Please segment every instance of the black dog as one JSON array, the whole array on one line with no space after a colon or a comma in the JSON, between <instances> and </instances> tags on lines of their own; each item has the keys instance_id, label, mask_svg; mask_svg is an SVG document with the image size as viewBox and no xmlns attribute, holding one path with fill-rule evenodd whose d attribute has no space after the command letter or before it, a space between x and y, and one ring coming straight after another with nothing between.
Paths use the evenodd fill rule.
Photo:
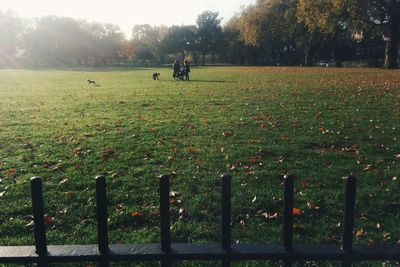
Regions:
<instances>
[{"instance_id":1,"label":"black dog","mask_svg":"<svg viewBox=\"0 0 400 267\"><path fill-rule=\"evenodd\" d=\"M94 80L92 80L88 79L87 82L88 80L88 84L92 84L96 85L96 81Z\"/></svg>"},{"instance_id":2,"label":"black dog","mask_svg":"<svg viewBox=\"0 0 400 267\"><path fill-rule=\"evenodd\" d=\"M160 73L153 73L153 80L159 80Z\"/></svg>"}]
</instances>

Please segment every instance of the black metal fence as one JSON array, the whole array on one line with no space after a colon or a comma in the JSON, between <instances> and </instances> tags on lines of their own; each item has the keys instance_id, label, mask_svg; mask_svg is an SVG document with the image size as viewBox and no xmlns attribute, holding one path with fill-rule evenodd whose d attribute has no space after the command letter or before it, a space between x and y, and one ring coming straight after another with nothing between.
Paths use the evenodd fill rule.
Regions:
<instances>
[{"instance_id":1,"label":"black metal fence","mask_svg":"<svg viewBox=\"0 0 400 267\"><path fill-rule=\"evenodd\" d=\"M96 193L98 236L98 244L88 245L47 245L45 229L43 195L41 178L35 177L31 178L32 203L34 219L34 226L35 246L0 246L0 263L36 263L40 266L46 266L54 262L96 262L101 266L109 266L109 262L125 262L156 261L161 262L162 266L171 266L174 261L191 260L220 260L222 266L230 266L232 261L243 260L274 260L281 261L284 266L291 266L294 261L340 261L343 266L351 266L352 262L363 261L400 261L400 245L376 246L353 245L352 241L356 188L356 181L354 177L348 177L346 184L342 240L341 245L333 244L299 245L293 245L293 207L294 177L290 175L284 177L283 235L281 245L261 244L232 244L231 239L231 175L222 175L222 197L221 244L199 244L171 243L170 223L169 180L169 175L161 175L160 180L160 218L161 242L154 244L109 244L108 239L106 182L104 176L96 176Z\"/></svg>"}]
</instances>

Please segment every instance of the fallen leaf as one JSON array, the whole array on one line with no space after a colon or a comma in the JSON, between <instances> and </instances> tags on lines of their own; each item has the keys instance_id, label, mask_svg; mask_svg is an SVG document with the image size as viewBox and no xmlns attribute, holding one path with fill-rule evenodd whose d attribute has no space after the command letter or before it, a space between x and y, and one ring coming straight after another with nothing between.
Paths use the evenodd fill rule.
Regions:
<instances>
[{"instance_id":1,"label":"fallen leaf","mask_svg":"<svg viewBox=\"0 0 400 267\"><path fill-rule=\"evenodd\" d=\"M276 219L278 217L278 213L275 212L275 213L262 212L260 215L267 219Z\"/></svg>"},{"instance_id":2,"label":"fallen leaf","mask_svg":"<svg viewBox=\"0 0 400 267\"><path fill-rule=\"evenodd\" d=\"M390 233L389 232L385 232L383 235L383 240L386 241L390 240L391 238Z\"/></svg>"},{"instance_id":3,"label":"fallen leaf","mask_svg":"<svg viewBox=\"0 0 400 267\"><path fill-rule=\"evenodd\" d=\"M356 230L355 233L355 237L358 238L364 237L366 234L364 230L362 229L358 229L360 230Z\"/></svg>"},{"instance_id":4,"label":"fallen leaf","mask_svg":"<svg viewBox=\"0 0 400 267\"><path fill-rule=\"evenodd\" d=\"M171 205L175 205L178 204L178 200L176 199L171 199L170 202Z\"/></svg>"},{"instance_id":5,"label":"fallen leaf","mask_svg":"<svg viewBox=\"0 0 400 267\"><path fill-rule=\"evenodd\" d=\"M310 184L309 181L305 180L301 180L300 183L300 188L303 189L307 188L309 185Z\"/></svg>"},{"instance_id":6,"label":"fallen leaf","mask_svg":"<svg viewBox=\"0 0 400 267\"><path fill-rule=\"evenodd\" d=\"M66 178L62 180L58 183L61 184L59 185L64 184L68 182L68 179Z\"/></svg>"},{"instance_id":7,"label":"fallen leaf","mask_svg":"<svg viewBox=\"0 0 400 267\"><path fill-rule=\"evenodd\" d=\"M31 220L30 222L26 224L26 227L29 227L34 226L34 220Z\"/></svg>"},{"instance_id":8,"label":"fallen leaf","mask_svg":"<svg viewBox=\"0 0 400 267\"><path fill-rule=\"evenodd\" d=\"M249 159L249 163L252 164L257 164L259 161L261 157L257 155L253 155L255 156L251 156Z\"/></svg>"},{"instance_id":9,"label":"fallen leaf","mask_svg":"<svg viewBox=\"0 0 400 267\"><path fill-rule=\"evenodd\" d=\"M230 131L225 131L221 134L225 137L229 137L233 135L234 134Z\"/></svg>"},{"instance_id":10,"label":"fallen leaf","mask_svg":"<svg viewBox=\"0 0 400 267\"><path fill-rule=\"evenodd\" d=\"M49 215L45 215L45 223L47 224L51 224L55 222L55 217Z\"/></svg>"},{"instance_id":11,"label":"fallen leaf","mask_svg":"<svg viewBox=\"0 0 400 267\"><path fill-rule=\"evenodd\" d=\"M301 209L297 208L293 208L292 213L293 215L298 216L302 214Z\"/></svg>"},{"instance_id":12,"label":"fallen leaf","mask_svg":"<svg viewBox=\"0 0 400 267\"><path fill-rule=\"evenodd\" d=\"M374 165L369 164L365 166L363 170L366 171L373 172L377 170L376 167L372 166Z\"/></svg>"},{"instance_id":13,"label":"fallen leaf","mask_svg":"<svg viewBox=\"0 0 400 267\"><path fill-rule=\"evenodd\" d=\"M359 150L357 146L353 145L349 147L344 147L340 150L343 152L358 154L359 154Z\"/></svg>"},{"instance_id":14,"label":"fallen leaf","mask_svg":"<svg viewBox=\"0 0 400 267\"><path fill-rule=\"evenodd\" d=\"M144 216L143 215L142 213L138 211L135 211L131 213L131 217L137 217L135 218L140 217Z\"/></svg>"},{"instance_id":15,"label":"fallen leaf","mask_svg":"<svg viewBox=\"0 0 400 267\"><path fill-rule=\"evenodd\" d=\"M179 195L180 193L177 191L170 191L169 194L170 197L175 197Z\"/></svg>"},{"instance_id":16,"label":"fallen leaf","mask_svg":"<svg viewBox=\"0 0 400 267\"><path fill-rule=\"evenodd\" d=\"M64 209L59 211L59 214L65 215L67 213L68 209L66 208Z\"/></svg>"},{"instance_id":17,"label":"fallen leaf","mask_svg":"<svg viewBox=\"0 0 400 267\"><path fill-rule=\"evenodd\" d=\"M313 203L309 202L307 202L307 205L309 209L315 210L319 210L320 208L321 207Z\"/></svg>"},{"instance_id":18,"label":"fallen leaf","mask_svg":"<svg viewBox=\"0 0 400 267\"><path fill-rule=\"evenodd\" d=\"M17 171L17 169L16 168L13 168L9 169L5 171L4 172L5 175L11 175L16 173Z\"/></svg>"},{"instance_id":19,"label":"fallen leaf","mask_svg":"<svg viewBox=\"0 0 400 267\"><path fill-rule=\"evenodd\" d=\"M360 218L362 220L368 220L369 216L369 214L367 213L361 213Z\"/></svg>"},{"instance_id":20,"label":"fallen leaf","mask_svg":"<svg viewBox=\"0 0 400 267\"><path fill-rule=\"evenodd\" d=\"M195 147L191 147L193 146L186 148L186 151L191 154L194 154L199 150Z\"/></svg>"}]
</instances>

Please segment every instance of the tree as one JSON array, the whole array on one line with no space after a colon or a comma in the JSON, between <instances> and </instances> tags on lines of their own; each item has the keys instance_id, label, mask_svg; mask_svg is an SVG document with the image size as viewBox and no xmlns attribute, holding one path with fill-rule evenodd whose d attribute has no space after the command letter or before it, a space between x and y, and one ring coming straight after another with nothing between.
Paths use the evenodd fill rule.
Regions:
<instances>
[{"instance_id":1,"label":"tree","mask_svg":"<svg viewBox=\"0 0 400 267\"><path fill-rule=\"evenodd\" d=\"M23 25L21 19L12 12L11 11L5 12L0 9L0 66L16 66L16 55L23 30Z\"/></svg>"},{"instance_id":2,"label":"tree","mask_svg":"<svg viewBox=\"0 0 400 267\"><path fill-rule=\"evenodd\" d=\"M219 12L205 11L199 15L196 21L198 29L198 43L199 49L202 55L202 65L205 65L205 56L210 52L215 52L218 46L218 42L221 41L222 29L220 25L222 19L218 18Z\"/></svg>"},{"instance_id":3,"label":"tree","mask_svg":"<svg viewBox=\"0 0 400 267\"><path fill-rule=\"evenodd\" d=\"M300 0L299 5L299 17L312 32L318 30L322 32L330 33L337 29L346 29L352 32L359 32L366 31L372 27L378 29L381 33L386 46L385 53L385 61L384 66L389 69L398 68L398 56L400 28L400 0L323 0L318 2L311 0Z\"/></svg>"},{"instance_id":4,"label":"tree","mask_svg":"<svg viewBox=\"0 0 400 267\"><path fill-rule=\"evenodd\" d=\"M190 49L193 52L196 48L196 44L197 30L195 26L187 25L189 26L173 26L168 29L167 33L164 37L163 41L162 41L165 52L173 54L178 54L182 57L182 61L186 57Z\"/></svg>"},{"instance_id":5,"label":"tree","mask_svg":"<svg viewBox=\"0 0 400 267\"><path fill-rule=\"evenodd\" d=\"M166 26L152 26L148 24L141 24L139 25L135 25L132 29L132 38L133 44L137 51L137 58L145 62L164 63L164 59L165 49L162 43L165 36L168 30Z\"/></svg>"},{"instance_id":6,"label":"tree","mask_svg":"<svg viewBox=\"0 0 400 267\"><path fill-rule=\"evenodd\" d=\"M245 65L246 46L242 37L240 33L240 16L235 16L229 20L226 24L223 29L224 39L226 44L225 48L222 52L224 56L225 62L229 62L234 65L237 61L241 65Z\"/></svg>"},{"instance_id":7,"label":"tree","mask_svg":"<svg viewBox=\"0 0 400 267\"><path fill-rule=\"evenodd\" d=\"M127 63L132 61L136 54L136 50L132 42L133 41L123 40L120 45L120 48L118 52L119 56L122 60L125 65L129 64Z\"/></svg>"},{"instance_id":8,"label":"tree","mask_svg":"<svg viewBox=\"0 0 400 267\"><path fill-rule=\"evenodd\" d=\"M70 18L51 16L44 17L35 21L31 28L28 32L25 39L25 56L32 59L35 65L37 65L41 63L47 65L57 65L70 64L78 62L79 52L78 54L80 44L77 39L80 30L79 24L74 20Z\"/></svg>"},{"instance_id":9,"label":"tree","mask_svg":"<svg viewBox=\"0 0 400 267\"><path fill-rule=\"evenodd\" d=\"M32 25L26 29L24 41L24 55L26 60L31 62L34 66L45 65L49 66L76 65L89 65L89 61L96 65L104 65L115 62L119 62L120 58L118 53L121 43L124 39L119 27L111 24L91 23L84 21L78 21L71 18L65 17L48 16L32 21Z\"/></svg>"},{"instance_id":10,"label":"tree","mask_svg":"<svg viewBox=\"0 0 400 267\"><path fill-rule=\"evenodd\" d=\"M285 53L294 49L295 42L294 38L297 32L293 30L299 28L297 21L293 19L294 14L293 10L297 3L297 0L259 0L256 4L248 7L242 12L240 27L241 35L246 44L253 47L256 53L253 53L254 57L258 57L260 53L269 54L267 58L264 56L260 63L264 64L268 61L274 65L282 63L285 61ZM257 59L253 59L253 63L257 63Z\"/></svg>"}]
</instances>

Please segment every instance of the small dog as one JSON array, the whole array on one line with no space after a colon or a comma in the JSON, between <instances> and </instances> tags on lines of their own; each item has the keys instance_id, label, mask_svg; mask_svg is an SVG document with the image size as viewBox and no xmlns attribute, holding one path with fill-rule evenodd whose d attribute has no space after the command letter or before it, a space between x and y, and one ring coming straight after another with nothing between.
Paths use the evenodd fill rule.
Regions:
<instances>
[{"instance_id":1,"label":"small dog","mask_svg":"<svg viewBox=\"0 0 400 267\"><path fill-rule=\"evenodd\" d=\"M153 73L153 80L159 80L160 73Z\"/></svg>"},{"instance_id":2,"label":"small dog","mask_svg":"<svg viewBox=\"0 0 400 267\"><path fill-rule=\"evenodd\" d=\"M92 84L96 85L96 81L95 80L91 80L89 79L87 80L88 84Z\"/></svg>"}]
</instances>

